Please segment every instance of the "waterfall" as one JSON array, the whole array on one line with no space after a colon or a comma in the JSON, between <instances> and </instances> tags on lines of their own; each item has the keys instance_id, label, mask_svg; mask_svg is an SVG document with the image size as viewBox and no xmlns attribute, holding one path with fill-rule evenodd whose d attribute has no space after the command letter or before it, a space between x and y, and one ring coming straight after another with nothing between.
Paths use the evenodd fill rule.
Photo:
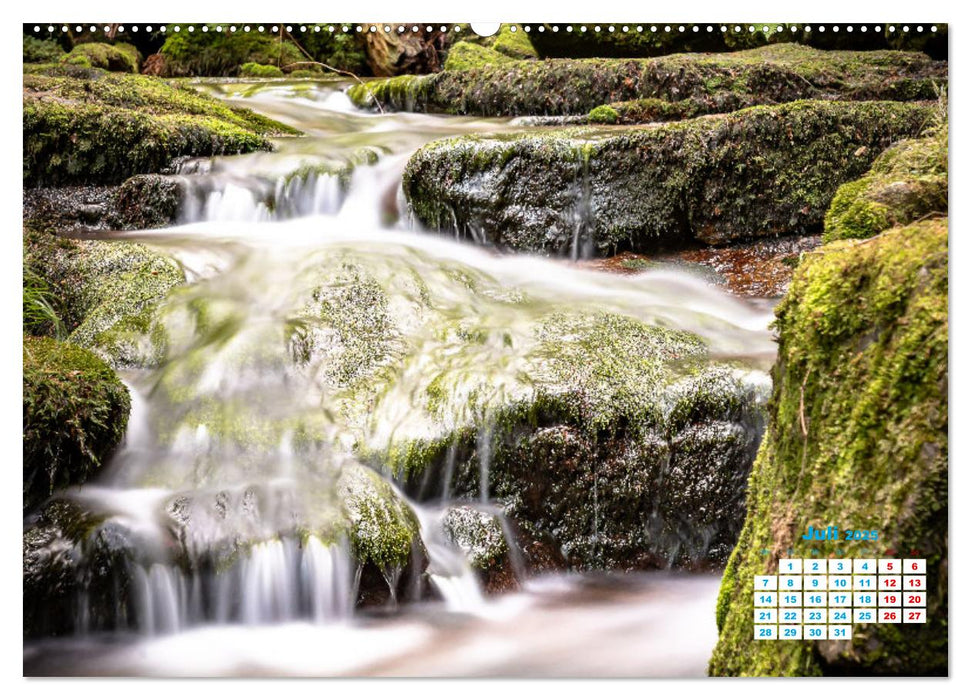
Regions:
<instances>
[{"instance_id":1,"label":"waterfall","mask_svg":"<svg viewBox=\"0 0 971 700\"><path fill-rule=\"evenodd\" d=\"M551 370L545 325L567 313L611 314L696 334L716 357L763 365L776 351L766 327L769 317L684 274L660 271L624 279L530 256L500 257L468 245L408 228L399 215L401 173L409 156L420 144L441 136L509 128L507 122L356 113L329 88L297 98L274 86L261 99L230 92L221 96L242 105L252 98L270 116L292 116L308 137L281 141L279 151L186 164L180 173L188 189L179 226L127 235L175 258L192 272L191 283L175 290L154 312L145 342L160 338L160 364L123 373L133 396L133 413L125 441L99 480L59 496L79 504L99 522L92 532L115 527L123 544L110 552L126 565L127 594L118 593L111 624L150 636L169 635L200 627L310 622L323 626L351 619L360 598L366 555L388 583L391 603L406 580L400 558L386 563L383 540L370 550L360 541L391 524L406 532L391 543L427 554L426 569L410 573L419 583L426 572L436 597L452 612L475 613L486 604L481 585L465 553L444 534L442 516L451 501L457 469L456 442L447 449L438 504L415 503L397 488L383 459L397 447L437 440L484 417L487 427L477 427L479 507L498 514L516 575L526 570L512 534L490 490L490 465L497 452L491 422L495 407L536 396L535 380ZM578 178L573 257L585 256L586 163ZM91 592L81 586L77 631L95 631ZM94 535L71 550L86 567ZM410 512L418 522L418 541L402 544L409 534ZM596 502L593 527L602 528ZM349 508L355 496L368 507Z\"/></svg>"}]
</instances>

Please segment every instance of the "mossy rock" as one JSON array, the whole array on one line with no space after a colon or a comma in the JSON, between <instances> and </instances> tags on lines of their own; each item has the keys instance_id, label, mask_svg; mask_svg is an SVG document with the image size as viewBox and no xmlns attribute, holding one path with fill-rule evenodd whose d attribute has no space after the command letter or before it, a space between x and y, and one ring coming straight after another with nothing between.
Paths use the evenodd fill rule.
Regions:
<instances>
[{"instance_id":1,"label":"mossy rock","mask_svg":"<svg viewBox=\"0 0 971 700\"><path fill-rule=\"evenodd\" d=\"M693 99L704 113L725 112L757 104L770 104L802 99L893 100L935 99L937 85L947 82L947 63L929 59L925 54L887 51L874 52L822 51L792 44L783 44L724 54L681 54L651 59L558 59L518 62L422 76L400 76L352 86L347 93L358 106L367 107L378 101L386 109L494 116L545 115L583 115L602 104L652 98L672 102Z\"/></svg>"},{"instance_id":2,"label":"mossy rock","mask_svg":"<svg viewBox=\"0 0 971 700\"><path fill-rule=\"evenodd\" d=\"M703 567L724 563L738 533L746 478L761 435L761 387L745 382L735 368L710 362L699 340L689 334L657 328L619 315L553 315L538 327L537 367L524 366L532 387L522 398L510 400L474 393L465 421L448 429L456 408L443 408L455 402L451 378L443 375L429 387L429 411L443 415L441 434L435 438L399 439L370 459L390 467L418 500L450 497L476 502L485 496L498 502L528 542L550 542L567 566L583 569L639 569L674 566Z\"/></svg>"},{"instance_id":3,"label":"mossy rock","mask_svg":"<svg viewBox=\"0 0 971 700\"><path fill-rule=\"evenodd\" d=\"M490 45L491 49L499 53L514 59L535 59L539 56L530 39L528 34L522 31L522 26L503 24Z\"/></svg>"},{"instance_id":4,"label":"mossy rock","mask_svg":"<svg viewBox=\"0 0 971 700\"><path fill-rule=\"evenodd\" d=\"M24 264L43 278L57 299L63 325L71 342L94 351L115 367L152 365L161 357L165 343L164 335L155 322L155 311L171 289L184 283L185 275L180 265L170 258L138 243L71 240L40 231L24 229Z\"/></svg>"},{"instance_id":5,"label":"mossy rock","mask_svg":"<svg viewBox=\"0 0 971 700\"><path fill-rule=\"evenodd\" d=\"M96 69L78 73L72 70L59 70L50 75L25 75L23 103L24 133L23 183L28 187L76 184L116 184L135 174L161 171L176 157L230 154L270 149L269 135L292 134L295 130L244 109L234 109L183 86L174 86L154 77L111 74Z\"/></svg>"},{"instance_id":6,"label":"mossy rock","mask_svg":"<svg viewBox=\"0 0 971 700\"><path fill-rule=\"evenodd\" d=\"M898 140L919 135L934 112L931 106L913 103L801 101L783 105L755 107L722 116L710 116L646 128L609 129L569 128L500 136L468 136L433 142L419 149L407 163L402 186L415 217L429 229L454 232L508 250L564 254L574 249L577 236L601 256L623 250L650 252L662 246L677 247L695 243L718 244L742 238L818 231L838 185L863 175L880 152Z\"/></svg>"},{"instance_id":7,"label":"mossy rock","mask_svg":"<svg viewBox=\"0 0 971 700\"><path fill-rule=\"evenodd\" d=\"M381 479L376 473L364 466L345 466L337 486L341 506L347 520L353 551L360 564L372 563L388 578L394 573L401 571L410 563L413 549L420 540L417 518L406 502L395 493L389 484Z\"/></svg>"},{"instance_id":8,"label":"mossy rock","mask_svg":"<svg viewBox=\"0 0 971 700\"><path fill-rule=\"evenodd\" d=\"M495 50L465 41L461 41L450 47L443 69L450 71L460 71L490 65L501 65L515 61L508 56Z\"/></svg>"},{"instance_id":9,"label":"mossy rock","mask_svg":"<svg viewBox=\"0 0 971 700\"><path fill-rule=\"evenodd\" d=\"M239 75L242 77L267 78L276 78L283 77L283 71L275 65L267 65L254 62L248 62L243 64L239 68Z\"/></svg>"},{"instance_id":10,"label":"mossy rock","mask_svg":"<svg viewBox=\"0 0 971 700\"><path fill-rule=\"evenodd\" d=\"M130 229L144 229L168 226L176 222L187 194L187 185L182 177L154 175L137 175L125 181L114 193L110 218L117 228Z\"/></svg>"},{"instance_id":11,"label":"mossy rock","mask_svg":"<svg viewBox=\"0 0 971 700\"><path fill-rule=\"evenodd\" d=\"M866 241L839 241L804 256L787 295L776 310L779 353L773 372L773 394L769 407L770 423L750 480L745 526L724 575L716 612L720 636L709 665L711 675L947 675L948 669L948 246L946 220L934 219L894 229ZM874 552L927 558L927 624L917 625L856 624L851 642L785 641L766 643L753 640L752 594L754 576L775 571L777 558L818 556L801 536L808 526L878 530L879 541L845 541L826 545L841 548L844 557L874 556Z\"/></svg>"},{"instance_id":12,"label":"mossy rock","mask_svg":"<svg viewBox=\"0 0 971 700\"><path fill-rule=\"evenodd\" d=\"M670 101L654 98L645 98L641 99L614 103L594 108L587 116L588 123L619 124L642 124L658 122L676 121L691 118L711 112L710 105L703 100L693 99Z\"/></svg>"},{"instance_id":13,"label":"mossy rock","mask_svg":"<svg viewBox=\"0 0 971 700\"><path fill-rule=\"evenodd\" d=\"M50 338L25 337L23 351L23 485L24 509L29 510L59 489L83 483L99 470L107 457L121 439L127 425L130 402L128 392L112 369L94 354L77 346Z\"/></svg>"},{"instance_id":14,"label":"mossy rock","mask_svg":"<svg viewBox=\"0 0 971 700\"><path fill-rule=\"evenodd\" d=\"M946 123L924 138L907 140L890 147L876 159L871 169L863 178L844 184L837 190L825 219L824 243L842 239L871 237L891 227L905 225L931 214L946 214L948 209L948 129Z\"/></svg>"},{"instance_id":15,"label":"mossy rock","mask_svg":"<svg viewBox=\"0 0 971 700\"><path fill-rule=\"evenodd\" d=\"M61 62L88 68L96 68L111 71L130 73L138 73L140 57L136 48L128 44L83 43L74 46L70 52L62 57Z\"/></svg>"}]
</instances>

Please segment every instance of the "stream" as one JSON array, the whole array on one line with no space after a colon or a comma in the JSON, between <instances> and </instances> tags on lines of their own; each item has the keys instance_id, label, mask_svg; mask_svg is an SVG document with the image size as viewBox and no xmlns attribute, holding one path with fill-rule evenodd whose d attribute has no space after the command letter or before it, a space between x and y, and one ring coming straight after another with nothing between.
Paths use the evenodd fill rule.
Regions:
<instances>
[{"instance_id":1,"label":"stream","mask_svg":"<svg viewBox=\"0 0 971 700\"><path fill-rule=\"evenodd\" d=\"M102 631L87 600L79 601L75 636L24 643L24 672L29 675L703 676L716 636L714 614L719 578L716 573L528 574L511 558L521 589L491 596L484 591L463 550L443 535L443 516L454 502L447 483L419 502L402 481L362 458L479 419L485 409L529 396L547 361L535 329L559 313L606 312L698 335L713 357L736 363L762 382L774 356L768 304L734 298L686 269L657 268L626 277L549 258L501 255L471 243L421 231L408 215L399 184L408 156L425 142L450 136L527 128L508 120L362 112L351 105L340 81L200 82L200 90L294 126L308 136L277 139L278 151L184 162L179 170L189 194L178 227L104 236L145 243L179 261L191 284L173 291L157 318L164 349L148 334L141 349L163 358L155 367L120 371L134 401L124 443L100 477L69 494L70 498L122 528L135 556L130 569L131 605L113 612L122 631ZM391 599L375 609L354 610L362 578L347 540L325 534L339 530L343 504L362 491L407 503L417 516L430 585L399 585L402 567L382 569ZM481 449L481 507L503 519L501 506L489 498L489 449ZM448 389L433 411L418 410L439 387Z\"/></svg>"}]
</instances>

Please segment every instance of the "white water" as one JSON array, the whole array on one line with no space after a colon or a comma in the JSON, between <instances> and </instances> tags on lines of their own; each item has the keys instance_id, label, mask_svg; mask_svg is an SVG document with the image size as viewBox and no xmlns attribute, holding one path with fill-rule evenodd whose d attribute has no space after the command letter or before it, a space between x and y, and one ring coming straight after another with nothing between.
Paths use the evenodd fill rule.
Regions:
<instances>
[{"instance_id":1,"label":"white water","mask_svg":"<svg viewBox=\"0 0 971 700\"><path fill-rule=\"evenodd\" d=\"M530 394L536 387L522 377L542 376L547 361L536 330L557 313L610 313L695 333L707 342L711 356L738 360L758 379L774 355L766 314L683 272L660 270L622 278L535 256L504 256L411 229L398 189L407 156L424 141L450 134L510 128L505 122L415 115L373 115L354 110L334 85L311 87L299 94L285 84L250 93L238 86L209 88L223 97L294 124L311 136L281 141L279 152L219 159L182 168L191 195L180 226L125 235L160 248L183 263L192 284L173 293L158 321L169 337L162 366L124 374L133 394L133 414L123 448L100 480L72 493L73 498L127 529L138 553L132 566L135 627L139 635L171 637L172 641L110 644L106 653L71 647L79 673L213 674L230 673L433 673L436 657L449 672L470 674L519 669L506 655L491 665L455 661L435 615L472 613L481 623L466 632L470 644L494 644L494 636L515 635L520 626L494 617L520 605L529 631L509 644L520 655L533 643L551 651L535 658L537 673L552 672L553 646L542 646L558 620L578 623L573 635L618 635L614 621L590 628L577 596L550 619L547 588L503 603L488 602L462 552L443 535L443 504L412 504L428 558L427 573L439 603L406 604L400 622L359 627L353 615L361 575L346 539L327 537L340 513L344 480L364 469L353 455L362 449L379 453L401 440L430 436L481 417L490 408ZM675 594L661 578L629 594L653 621L659 601ZM436 416L421 408L434 380L447 387L448 400ZM710 642L710 621L686 606L679 619ZM488 509L489 429L480 434L482 493ZM408 666L392 648L426 649L425 666ZM383 352L375 358L354 339L377 330ZM337 658L301 657L301 646L325 642ZM30 647L40 670L60 647ZM704 672L695 660L666 666L671 674ZM228 634L241 641L225 657L211 651ZM395 594L400 569L382 572ZM344 177L319 173L320 167L347 168ZM580 221L574 248L578 256L585 245ZM369 313L343 316L353 306ZM709 589L697 601L713 602Z\"/></svg>"}]
</instances>

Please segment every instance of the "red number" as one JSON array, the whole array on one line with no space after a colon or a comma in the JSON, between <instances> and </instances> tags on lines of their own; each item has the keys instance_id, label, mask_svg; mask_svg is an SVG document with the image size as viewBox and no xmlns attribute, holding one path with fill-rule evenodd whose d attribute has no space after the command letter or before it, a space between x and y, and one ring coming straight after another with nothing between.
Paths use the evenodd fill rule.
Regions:
<instances>
[{"instance_id":1,"label":"red number","mask_svg":"<svg viewBox=\"0 0 971 700\"><path fill-rule=\"evenodd\" d=\"M918 566L917 562L913 562L912 565L912 569L913 571L917 571L918 570Z\"/></svg>"}]
</instances>

